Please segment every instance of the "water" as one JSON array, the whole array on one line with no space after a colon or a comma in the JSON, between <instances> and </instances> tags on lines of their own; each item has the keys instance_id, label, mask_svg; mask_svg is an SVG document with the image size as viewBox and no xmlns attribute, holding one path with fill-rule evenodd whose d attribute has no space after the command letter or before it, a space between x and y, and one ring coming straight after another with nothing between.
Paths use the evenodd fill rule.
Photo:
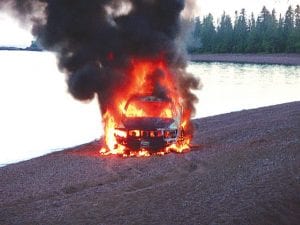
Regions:
<instances>
[{"instance_id":1,"label":"water","mask_svg":"<svg viewBox=\"0 0 300 225\"><path fill-rule=\"evenodd\" d=\"M96 101L88 103L84 103L74 100L67 92L64 75L58 71L54 55L50 53L30 52L0 51L0 100L1 104L0 117L0 164L5 164L31 158L63 148L81 144L98 138L101 134L101 121L99 109Z\"/></svg>"},{"instance_id":2,"label":"water","mask_svg":"<svg viewBox=\"0 0 300 225\"><path fill-rule=\"evenodd\" d=\"M68 94L65 82L65 75L58 71L54 54L43 52L32 52L0 51L0 100L1 104L0 117L0 165L21 161L35 157L58 150L91 141L100 137L102 133L101 119L97 101L85 103L76 101ZM300 95L298 90L300 86L300 66L287 66L211 63L190 63L188 69L201 79L203 86L202 90L195 92L199 98L199 102L196 107L197 111L195 117L204 117L239 110L300 100Z\"/></svg>"},{"instance_id":3,"label":"water","mask_svg":"<svg viewBox=\"0 0 300 225\"><path fill-rule=\"evenodd\" d=\"M190 63L188 67L188 71L201 78L203 86L201 91L195 91L200 101L197 105L197 111L195 117L204 117L224 113L272 105L300 100L300 66L269 65L247 64L223 63Z\"/></svg>"}]
</instances>

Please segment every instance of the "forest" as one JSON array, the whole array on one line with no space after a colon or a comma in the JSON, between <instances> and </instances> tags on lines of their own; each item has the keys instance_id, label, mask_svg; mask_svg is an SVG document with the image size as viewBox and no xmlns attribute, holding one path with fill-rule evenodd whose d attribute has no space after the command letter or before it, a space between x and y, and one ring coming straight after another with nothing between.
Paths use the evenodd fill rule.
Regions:
<instances>
[{"instance_id":1,"label":"forest","mask_svg":"<svg viewBox=\"0 0 300 225\"><path fill-rule=\"evenodd\" d=\"M240 12L236 11L234 20L224 12L215 24L214 17L210 13L201 19L197 17L188 22L193 28L188 38L187 48L189 53L300 53L300 8L298 4L295 8L289 6L284 15L277 16L276 10L274 9L270 11L264 6L256 19L253 13L248 17L245 9L241 9Z\"/></svg>"}]
</instances>

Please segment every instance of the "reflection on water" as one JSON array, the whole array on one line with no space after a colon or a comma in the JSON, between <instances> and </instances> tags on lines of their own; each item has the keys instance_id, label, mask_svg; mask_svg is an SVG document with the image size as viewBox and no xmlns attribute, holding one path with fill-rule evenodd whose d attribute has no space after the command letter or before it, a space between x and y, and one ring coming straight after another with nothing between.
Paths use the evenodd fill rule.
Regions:
<instances>
[{"instance_id":1,"label":"reflection on water","mask_svg":"<svg viewBox=\"0 0 300 225\"><path fill-rule=\"evenodd\" d=\"M195 117L202 117L235 111L254 108L288 102L300 100L299 87L300 89L300 66L267 65L247 64L221 63L189 63L188 71L200 77L203 85L202 91L196 91L196 93L199 98L199 102L197 105L197 111Z\"/></svg>"},{"instance_id":2,"label":"reflection on water","mask_svg":"<svg viewBox=\"0 0 300 225\"><path fill-rule=\"evenodd\" d=\"M4 164L22 160L38 156L55 150L80 144L93 140L101 135L101 121L99 109L96 100L88 104L76 101L67 93L67 88L65 82L65 76L58 71L56 64L56 60L53 54L37 52L13 52L0 51L0 100L1 104L0 129L1 134L0 147L0 164Z\"/></svg>"},{"instance_id":3,"label":"reflection on water","mask_svg":"<svg viewBox=\"0 0 300 225\"><path fill-rule=\"evenodd\" d=\"M0 100L1 104L0 125L1 136L0 143L0 164L5 164L20 161L48 153L59 149L84 143L99 138L102 132L99 108L96 101L85 103L74 100L67 92L64 75L57 70L54 54L42 52L34 52L0 51ZM245 109L299 100L300 98L297 90L300 86L300 66L286 66L212 63L190 63L188 70L201 78L203 85L202 91L195 91L199 98L196 117L201 117Z\"/></svg>"}]
</instances>

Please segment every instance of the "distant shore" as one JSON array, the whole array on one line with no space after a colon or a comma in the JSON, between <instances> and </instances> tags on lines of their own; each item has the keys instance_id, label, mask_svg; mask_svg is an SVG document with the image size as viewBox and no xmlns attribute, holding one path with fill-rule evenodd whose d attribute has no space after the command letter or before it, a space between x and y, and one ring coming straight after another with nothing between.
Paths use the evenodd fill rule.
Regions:
<instances>
[{"instance_id":1,"label":"distant shore","mask_svg":"<svg viewBox=\"0 0 300 225\"><path fill-rule=\"evenodd\" d=\"M256 53L250 54L224 53L208 54L189 54L189 60L193 62L213 62L234 63L238 63L261 64L274 64L281 65L300 66L300 53L288 53L266 54L260 54L262 53L254 54ZM24 48L14 47L0 47L0 51L44 51L39 48L34 48L28 47Z\"/></svg>"},{"instance_id":2,"label":"distant shore","mask_svg":"<svg viewBox=\"0 0 300 225\"><path fill-rule=\"evenodd\" d=\"M18 47L0 47L0 52L1 50L4 51L43 51L43 49L35 47L28 47L24 48Z\"/></svg>"},{"instance_id":3,"label":"distant shore","mask_svg":"<svg viewBox=\"0 0 300 225\"><path fill-rule=\"evenodd\" d=\"M267 54L233 54L225 53L223 54L193 54L189 55L190 59L190 61L199 62L218 62L239 63L261 64L269 64L290 65L300 65L300 54L296 53L289 53Z\"/></svg>"},{"instance_id":4,"label":"distant shore","mask_svg":"<svg viewBox=\"0 0 300 225\"><path fill-rule=\"evenodd\" d=\"M255 53L251 54L247 53L248 54L225 53L208 54L189 54L189 60L193 62L214 62L237 63L260 64L270 64L285 65L289 65L300 66L300 53L285 53L267 54ZM14 47L0 47L0 52L1 50L8 51L43 51L43 49L37 48L28 47L24 48Z\"/></svg>"}]
</instances>

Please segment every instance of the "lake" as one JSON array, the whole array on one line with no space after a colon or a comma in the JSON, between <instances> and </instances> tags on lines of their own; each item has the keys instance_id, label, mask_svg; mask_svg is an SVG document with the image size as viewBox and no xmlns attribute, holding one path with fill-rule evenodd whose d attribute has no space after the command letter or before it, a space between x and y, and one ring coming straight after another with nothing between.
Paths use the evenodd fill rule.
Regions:
<instances>
[{"instance_id":1,"label":"lake","mask_svg":"<svg viewBox=\"0 0 300 225\"><path fill-rule=\"evenodd\" d=\"M0 125L0 166L32 158L65 148L77 145L97 139L103 134L99 108L96 100L89 102L80 102L74 99L68 94L65 82L65 75L58 71L55 57L52 53L44 52L9 51L0 51L0 98L1 104ZM199 98L195 118L210 116L224 113L300 100L299 90L300 86L300 66L265 65L224 63L190 63L187 69L201 79L203 87L200 91L194 91Z\"/></svg>"}]
</instances>

